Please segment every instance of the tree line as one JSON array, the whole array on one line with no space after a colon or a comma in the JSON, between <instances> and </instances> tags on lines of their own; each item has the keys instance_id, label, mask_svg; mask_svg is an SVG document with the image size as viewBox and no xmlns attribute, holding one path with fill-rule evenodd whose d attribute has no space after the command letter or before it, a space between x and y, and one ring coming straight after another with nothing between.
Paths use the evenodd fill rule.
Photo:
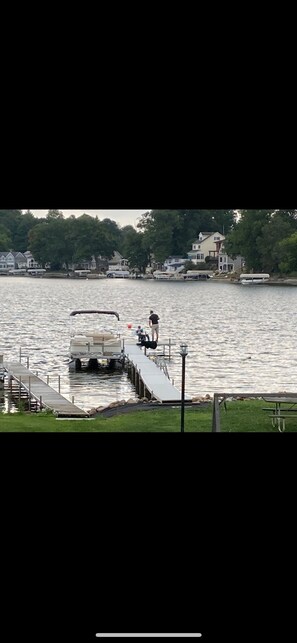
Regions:
<instances>
[{"instance_id":1,"label":"tree line","mask_svg":"<svg viewBox=\"0 0 297 643\"><path fill-rule=\"evenodd\" d=\"M136 229L132 226L119 227L116 222L107 218L103 220L85 214L79 217L71 216L67 218L58 210L49 210L45 218L36 218L29 210L25 212L18 210L0 210L0 251L31 251L35 259L43 266L50 263L52 270L60 270L65 263L66 269L71 264L91 260L94 255L98 271L103 261L110 260L115 250L119 251L129 262L130 269L144 272L146 267L154 261L162 264L168 256L186 256L200 232L219 232L226 237L225 246L226 252L233 257L237 255L243 256L248 270L288 274L297 270L297 210L203 210L185 209L183 210L150 210L142 215Z\"/></svg>"}]
</instances>

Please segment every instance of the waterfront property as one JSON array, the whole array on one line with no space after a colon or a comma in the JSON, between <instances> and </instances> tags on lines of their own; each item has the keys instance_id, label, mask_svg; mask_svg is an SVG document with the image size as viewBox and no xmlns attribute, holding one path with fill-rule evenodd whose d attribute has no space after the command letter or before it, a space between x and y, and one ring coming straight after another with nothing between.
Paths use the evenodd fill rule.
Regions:
<instances>
[{"instance_id":1,"label":"waterfront property","mask_svg":"<svg viewBox=\"0 0 297 643\"><path fill-rule=\"evenodd\" d=\"M223 242L226 237L218 232L200 232L198 238L192 245L192 250L188 252L188 260L195 264L203 263L207 257L217 260L218 255Z\"/></svg>"}]
</instances>

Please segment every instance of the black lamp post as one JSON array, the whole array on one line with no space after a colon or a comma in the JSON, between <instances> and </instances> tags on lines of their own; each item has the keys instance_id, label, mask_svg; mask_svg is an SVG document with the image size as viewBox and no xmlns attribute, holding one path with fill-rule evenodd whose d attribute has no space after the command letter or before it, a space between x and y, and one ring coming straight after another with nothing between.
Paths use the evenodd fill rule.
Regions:
<instances>
[{"instance_id":1,"label":"black lamp post","mask_svg":"<svg viewBox=\"0 0 297 643\"><path fill-rule=\"evenodd\" d=\"M188 353L188 348L186 344L181 344L180 347L180 354L182 358L182 379L181 400L181 432L184 432L184 414L185 392L185 360Z\"/></svg>"}]
</instances>

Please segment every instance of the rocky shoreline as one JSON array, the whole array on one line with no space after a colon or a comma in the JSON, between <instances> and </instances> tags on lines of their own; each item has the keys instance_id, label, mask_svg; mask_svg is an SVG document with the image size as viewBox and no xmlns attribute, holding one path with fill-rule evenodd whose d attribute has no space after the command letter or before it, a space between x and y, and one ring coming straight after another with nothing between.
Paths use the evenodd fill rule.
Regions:
<instances>
[{"instance_id":1,"label":"rocky shoreline","mask_svg":"<svg viewBox=\"0 0 297 643\"><path fill-rule=\"evenodd\" d=\"M101 416L107 418L116 415L129 413L137 411L162 410L176 408L180 407L180 402L162 403L155 400L149 400L145 398L135 399L130 398L127 400L116 401L104 406L99 406L88 411L88 415L93 418ZM208 407L212 405L213 399L208 393L204 396L196 396L184 403L187 408ZM243 394L234 394L234 396L230 395L225 401L232 402L256 400L263 398L256 395L253 397L249 395L247 396Z\"/></svg>"},{"instance_id":2,"label":"rocky shoreline","mask_svg":"<svg viewBox=\"0 0 297 643\"><path fill-rule=\"evenodd\" d=\"M108 405L102 406L92 408L88 413L90 417L96 417L100 416L107 417L111 417L112 415L142 410L162 409L171 408L179 406L179 403L163 404L155 400L149 400L145 396L144 398L123 400L112 402ZM212 401L211 396L207 394L204 396L196 396L192 398L190 402L184 404L188 407L204 406L209 405Z\"/></svg>"}]
</instances>

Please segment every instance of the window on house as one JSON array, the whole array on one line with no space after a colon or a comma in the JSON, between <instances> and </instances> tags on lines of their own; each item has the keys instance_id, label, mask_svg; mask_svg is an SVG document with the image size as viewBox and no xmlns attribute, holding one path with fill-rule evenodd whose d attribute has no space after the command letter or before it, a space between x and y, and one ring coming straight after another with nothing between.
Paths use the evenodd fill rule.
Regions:
<instances>
[{"instance_id":1,"label":"window on house","mask_svg":"<svg viewBox=\"0 0 297 643\"><path fill-rule=\"evenodd\" d=\"M219 241L221 238L219 236L215 236L214 239L214 241Z\"/></svg>"},{"instance_id":2,"label":"window on house","mask_svg":"<svg viewBox=\"0 0 297 643\"><path fill-rule=\"evenodd\" d=\"M200 253L198 253L197 256L197 261L199 259L200 260L204 259L204 254Z\"/></svg>"},{"instance_id":3,"label":"window on house","mask_svg":"<svg viewBox=\"0 0 297 643\"><path fill-rule=\"evenodd\" d=\"M223 260L223 258L221 256L219 260L220 260L221 263Z\"/></svg>"}]
</instances>

